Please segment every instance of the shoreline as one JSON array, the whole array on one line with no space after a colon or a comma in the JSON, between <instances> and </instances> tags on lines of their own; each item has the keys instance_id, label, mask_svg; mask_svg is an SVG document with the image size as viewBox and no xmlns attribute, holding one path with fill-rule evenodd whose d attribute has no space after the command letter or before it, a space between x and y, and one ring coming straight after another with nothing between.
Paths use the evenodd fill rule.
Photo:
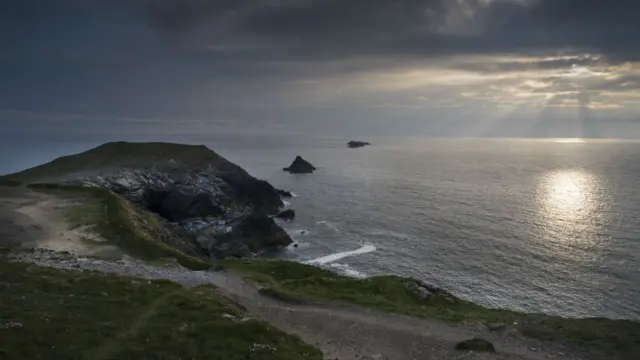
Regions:
<instances>
[{"instance_id":1,"label":"shoreline","mask_svg":"<svg viewBox=\"0 0 640 360\"><path fill-rule=\"evenodd\" d=\"M360 306L356 303L309 297L296 298L278 288L277 282L273 282L279 275L267 269L280 266L291 267L305 278L316 272L323 276L327 275L326 271L314 266L275 260L250 260L224 261L211 270L195 271L184 268L174 261L167 260L153 264L134 259L116 260L103 260L89 257L79 258L71 254L42 249L13 252L0 257L19 264L31 264L81 274L93 274L101 276L176 282L188 289L195 289L207 285L214 285L227 298L238 302L254 316L276 325L287 332L301 336L305 340L314 339L312 343L319 347L327 355L350 359L344 349L352 349L352 345L336 345L333 341L335 334L315 335L315 330L310 332L304 331L310 325L326 327L326 315L316 319L306 317L320 310L335 318L345 316L344 321L357 321L350 326L374 326L371 321L378 318L384 323L378 331L388 332L399 342L395 335L398 330L406 336L405 330L410 329L411 333L423 331L426 327L447 335L429 335L430 340L447 347L436 350L446 355L443 359L457 359L460 354L449 349L454 340L462 340L466 337L480 337L488 339L497 347L499 356L494 359L527 359L536 360L545 358L566 359L600 359L599 351L577 348L553 341L523 337L522 333L507 323L452 320L432 315L426 317L382 307ZM405 353L394 344L384 343L386 359L406 359L387 355L396 352ZM362 348L367 348L372 340L367 338L352 341L366 341ZM267 273L275 274L273 279L260 278ZM288 309L289 316L282 317L282 309ZM397 322L399 328L389 327L389 322ZM372 334L376 343L383 340ZM425 293L426 299L437 293ZM259 273L250 270L258 265ZM295 277L286 281L297 281ZM439 296L450 296L445 292ZM309 313L301 319L297 317ZM620 356L625 360L630 358ZM440 291L435 289L426 291Z\"/></svg>"}]
</instances>

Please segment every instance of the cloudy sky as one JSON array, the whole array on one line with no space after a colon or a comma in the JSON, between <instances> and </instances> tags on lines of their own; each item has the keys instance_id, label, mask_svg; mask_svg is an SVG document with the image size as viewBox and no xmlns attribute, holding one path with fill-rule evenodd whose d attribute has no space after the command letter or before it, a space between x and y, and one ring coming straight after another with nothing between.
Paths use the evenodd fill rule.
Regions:
<instances>
[{"instance_id":1,"label":"cloudy sky","mask_svg":"<svg viewBox=\"0 0 640 360\"><path fill-rule=\"evenodd\" d=\"M63 134L199 134L210 132L234 134L310 133L315 134L554 137L640 137L640 0L137 0L1 0L0 5L0 129L5 134L44 136Z\"/></svg>"}]
</instances>

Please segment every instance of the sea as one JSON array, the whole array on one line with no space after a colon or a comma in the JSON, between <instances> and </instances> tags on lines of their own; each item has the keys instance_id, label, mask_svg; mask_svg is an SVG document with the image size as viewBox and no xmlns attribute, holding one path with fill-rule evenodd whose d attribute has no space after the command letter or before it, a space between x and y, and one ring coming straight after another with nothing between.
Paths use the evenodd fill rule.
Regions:
<instances>
[{"instance_id":1,"label":"sea","mask_svg":"<svg viewBox=\"0 0 640 360\"><path fill-rule=\"evenodd\" d=\"M388 137L356 139L370 141L372 146L356 149L346 148L348 139L310 136L220 137L211 136L179 139L183 142L204 144L257 177L267 180L275 187L293 192L295 196L286 200L285 206L294 209L297 215L294 221L282 223L297 245L269 255L324 267L349 276L362 277L391 274L414 277L439 286L462 298L491 307L575 317L599 317L640 320L640 142L599 139L486 139L407 137ZM12 171L97 145L78 141L30 147L21 142L22 151L16 151L23 163L0 162L0 173ZM294 175L282 171L298 154L318 167L313 174Z\"/></svg>"}]
</instances>

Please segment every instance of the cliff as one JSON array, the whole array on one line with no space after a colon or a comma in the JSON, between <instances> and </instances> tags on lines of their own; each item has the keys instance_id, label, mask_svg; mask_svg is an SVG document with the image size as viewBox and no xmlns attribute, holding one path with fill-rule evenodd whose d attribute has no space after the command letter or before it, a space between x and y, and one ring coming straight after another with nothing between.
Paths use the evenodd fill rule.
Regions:
<instances>
[{"instance_id":1,"label":"cliff","mask_svg":"<svg viewBox=\"0 0 640 360\"><path fill-rule=\"evenodd\" d=\"M291 239L271 218L283 205L277 190L267 182L253 177L244 170L206 147L165 143L138 143L116 142L106 144L79 154L62 157L46 164L0 178L0 181L26 184L43 183L70 186L95 187L107 189L138 207L159 215L164 221L173 225L174 233L186 243L197 242L200 248L195 251L201 257L250 257L268 248L285 246L291 243ZM259 228L247 231L255 223L261 224ZM170 245L176 247L175 241Z\"/></svg>"}]
</instances>

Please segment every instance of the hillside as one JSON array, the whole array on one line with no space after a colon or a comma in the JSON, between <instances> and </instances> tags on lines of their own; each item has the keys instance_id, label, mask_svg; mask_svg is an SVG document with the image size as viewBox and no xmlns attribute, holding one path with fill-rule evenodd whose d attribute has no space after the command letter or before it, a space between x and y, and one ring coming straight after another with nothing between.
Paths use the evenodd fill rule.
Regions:
<instances>
[{"instance_id":1,"label":"hillside","mask_svg":"<svg viewBox=\"0 0 640 360\"><path fill-rule=\"evenodd\" d=\"M213 151L204 146L154 142L150 143L110 142L78 154L64 156L47 163L13 174L0 177L0 181L15 181L23 183L44 182L55 182L79 174L122 167L129 167L144 168L171 163L173 161L188 165L192 167L206 167L210 166L216 168L224 166L231 168L235 166L231 163Z\"/></svg>"},{"instance_id":2,"label":"hillside","mask_svg":"<svg viewBox=\"0 0 640 360\"><path fill-rule=\"evenodd\" d=\"M277 213L283 205L278 191L266 181L256 179L241 168L204 146L199 146L164 143L138 143L117 142L106 144L79 154L61 157L50 162L21 172L0 177L0 184L28 184L60 189L78 187L89 187L106 189L140 209L157 214L163 222L172 224L174 236L165 238L183 238L187 248L197 247L191 254L205 258L251 257L265 250L290 244L292 239L268 216ZM169 246L176 247L175 241Z\"/></svg>"},{"instance_id":3,"label":"hillside","mask_svg":"<svg viewBox=\"0 0 640 360\"><path fill-rule=\"evenodd\" d=\"M199 359L322 360L322 355L319 350L301 341L298 337L287 334L262 321L250 317L243 308L225 298L214 286L201 286L187 290L178 284L163 280L149 281L130 277L98 275L71 270L62 270L6 261L0 257L0 295L0 338L8 341L0 341L0 359Z\"/></svg>"}]
</instances>

